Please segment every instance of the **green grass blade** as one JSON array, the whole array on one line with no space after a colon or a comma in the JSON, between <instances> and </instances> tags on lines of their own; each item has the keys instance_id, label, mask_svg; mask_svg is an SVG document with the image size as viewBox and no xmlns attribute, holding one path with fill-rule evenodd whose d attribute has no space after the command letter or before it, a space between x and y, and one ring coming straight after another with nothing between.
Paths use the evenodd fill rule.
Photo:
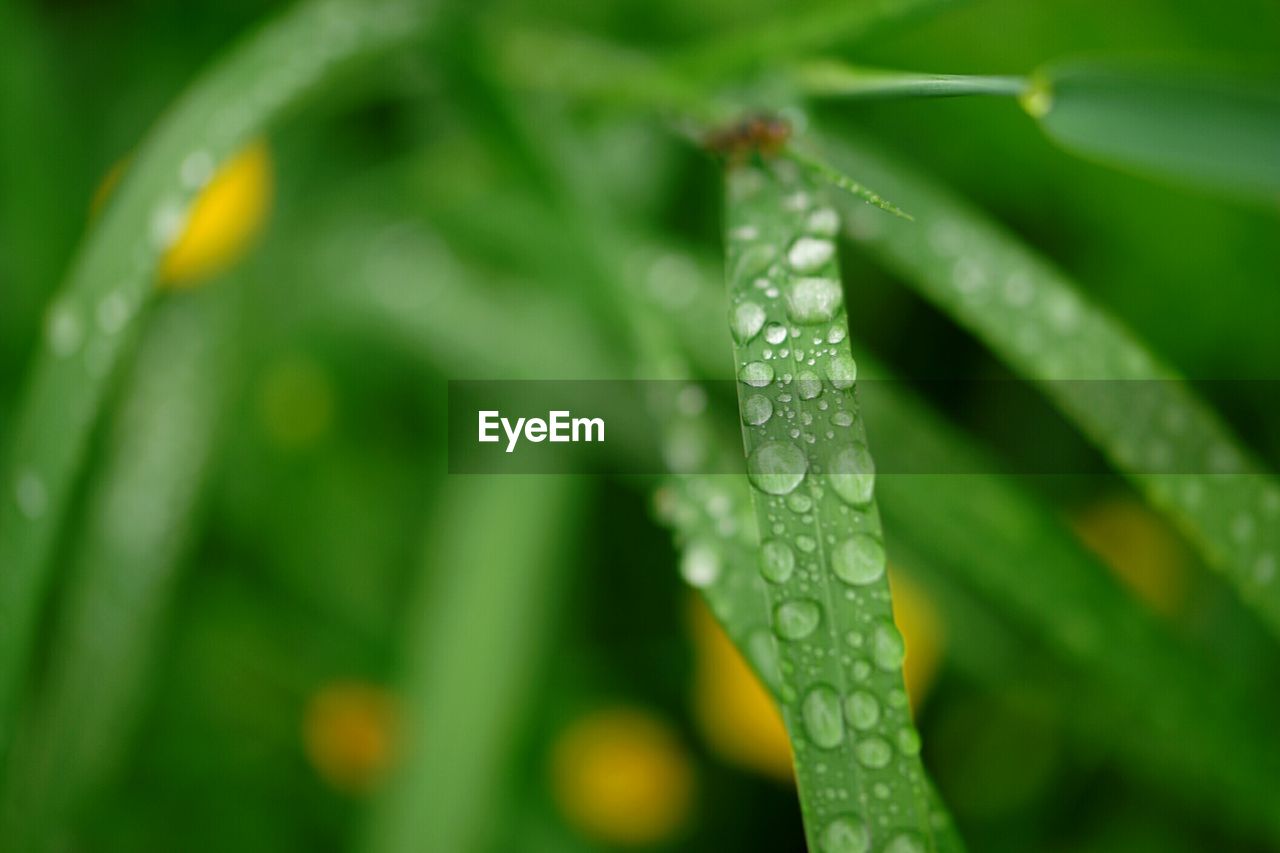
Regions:
<instances>
[{"instance_id":1,"label":"green grass blade","mask_svg":"<svg viewBox=\"0 0 1280 853\"><path fill-rule=\"evenodd\" d=\"M1024 96L1024 105L1054 141L1079 154L1147 174L1273 202L1280 192L1280 77L1235 77L1214 73L1129 64L1079 61L1048 66L1037 74L1035 86Z\"/></svg>"},{"instance_id":2,"label":"green grass blade","mask_svg":"<svg viewBox=\"0 0 1280 853\"><path fill-rule=\"evenodd\" d=\"M727 267L744 438L758 524L763 536L760 556L784 681L780 693L792 743L806 831L812 850L873 848L937 849L955 844L954 836L938 833L935 805L919 756L919 737L910 718L902 676L902 638L893 622L880 524L872 493L874 474L853 389L856 372L847 341L833 238L839 224L833 209L813 207L814 186L805 172L783 161L768 168L741 167L729 171Z\"/></svg>"},{"instance_id":3,"label":"green grass blade","mask_svg":"<svg viewBox=\"0 0 1280 853\"><path fill-rule=\"evenodd\" d=\"M1255 698L1243 693L1122 589L1107 570L1085 549L1041 500L1014 478L995 473L882 474L878 480L880 503L894 540L906 541L910 551L938 563L1066 665L1116 711L1113 738L1138 759L1148 778L1248 827L1280 839L1280 796L1267 781L1280 773L1280 755L1269 736L1266 717ZM870 430L889 439L877 442L879 458L892 470L997 472L1000 466L900 387L879 384L864 396L863 414ZM1143 738L1126 738L1123 729L1141 727ZM863 358L864 373L886 375ZM1034 567L1034 581L1028 582L1028 567Z\"/></svg>"},{"instance_id":4,"label":"green grass blade","mask_svg":"<svg viewBox=\"0 0 1280 853\"><path fill-rule=\"evenodd\" d=\"M1275 577L1280 566L1280 484L1253 459L1227 427L1166 364L1162 363L1124 327L1085 299L1077 287L1051 265L980 212L864 142L840 144L832 142L825 148L839 161L850 163L918 214L919 222L912 225L850 207L850 232L922 294L980 338L1019 373L1037 382L1055 403L1155 505L1171 516L1212 566L1220 569L1275 633L1280 634L1280 584ZM1097 382L1060 380L1134 380L1143 394L1116 392Z\"/></svg>"},{"instance_id":5,"label":"green grass blade","mask_svg":"<svg viewBox=\"0 0 1280 853\"><path fill-rule=\"evenodd\" d=\"M353 63L382 54L402 44L425 28L427 4L402 0L321 0L297 7L244 41L191 87L146 140L108 208L86 240L50 313L44 343L37 357L20 412L0 505L0 622L6 626L0 638L0 756L12 737L12 717L47 579L47 558L73 487L84 448L114 370L137 333L137 319L148 301L158 260L181 226L185 209L199 189L190 177L225 159L282 112L338 76Z\"/></svg>"},{"instance_id":6,"label":"green grass blade","mask_svg":"<svg viewBox=\"0 0 1280 853\"><path fill-rule=\"evenodd\" d=\"M745 25L677 54L671 61L679 72L697 77L723 78L752 68L864 39L880 26L947 6L953 0L876 0L860 3L841 2L837 0L820 0L800 10L790 6L781 7L779 14L763 21Z\"/></svg>"},{"instance_id":7,"label":"green grass blade","mask_svg":"<svg viewBox=\"0 0 1280 853\"><path fill-rule=\"evenodd\" d=\"M801 62L788 73L788 77L801 94L810 96L870 99L875 98L928 98L982 95L1019 96L1027 89L1029 81L1022 77L918 73L859 66L830 58Z\"/></svg>"},{"instance_id":8,"label":"green grass blade","mask_svg":"<svg viewBox=\"0 0 1280 853\"><path fill-rule=\"evenodd\" d=\"M136 722L154 649L160 636L178 565L192 528L194 511L228 394L233 293L225 289L172 298L159 308L146 333L114 424L108 457L88 497L85 528L77 540L69 595L49 643L49 669L28 710L6 774L0 832L17 849L45 849L51 832L61 831L116 769Z\"/></svg>"},{"instance_id":9,"label":"green grass blade","mask_svg":"<svg viewBox=\"0 0 1280 853\"><path fill-rule=\"evenodd\" d=\"M475 850L485 829L489 798L500 788L503 770L521 719L520 710L528 700L568 563L564 553L572 526L563 522L581 505L580 480L562 476L450 477L423 562L428 574L408 612L410 626L402 686L406 706L401 732L406 751L372 809L362 848L370 853L407 853L424 849Z\"/></svg>"}]
</instances>

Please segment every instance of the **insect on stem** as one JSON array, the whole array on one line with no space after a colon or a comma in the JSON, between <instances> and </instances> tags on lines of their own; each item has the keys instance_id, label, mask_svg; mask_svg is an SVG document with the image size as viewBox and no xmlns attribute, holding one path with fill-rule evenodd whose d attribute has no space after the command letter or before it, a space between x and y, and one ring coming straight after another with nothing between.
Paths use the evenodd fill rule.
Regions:
<instances>
[{"instance_id":1,"label":"insect on stem","mask_svg":"<svg viewBox=\"0 0 1280 853\"><path fill-rule=\"evenodd\" d=\"M754 157L768 159L780 155L791 137L792 129L788 122L776 115L758 114L746 117L734 123L711 130L703 137L703 147L708 151L724 159L730 167L741 166Z\"/></svg>"}]
</instances>

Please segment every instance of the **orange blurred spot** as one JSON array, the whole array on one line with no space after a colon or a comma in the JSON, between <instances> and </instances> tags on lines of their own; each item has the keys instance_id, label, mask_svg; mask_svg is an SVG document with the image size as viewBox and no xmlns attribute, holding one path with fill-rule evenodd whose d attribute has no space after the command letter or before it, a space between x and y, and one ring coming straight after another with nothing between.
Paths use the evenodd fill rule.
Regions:
<instances>
[{"instance_id":1,"label":"orange blurred spot","mask_svg":"<svg viewBox=\"0 0 1280 853\"><path fill-rule=\"evenodd\" d=\"M934 604L923 589L900 571L891 566L889 570L894 620L904 639L906 652L903 667L905 685L913 712L919 712L931 688L940 662L943 644L943 626Z\"/></svg>"},{"instance_id":2,"label":"orange blurred spot","mask_svg":"<svg viewBox=\"0 0 1280 853\"><path fill-rule=\"evenodd\" d=\"M645 845L668 839L684 824L689 814L693 790L693 770L685 752L669 728L652 715L635 709L619 708L594 712L573 722L560 736L552 749L551 770L554 796L568 821L583 832L605 842L622 845Z\"/></svg>"},{"instance_id":3,"label":"orange blurred spot","mask_svg":"<svg viewBox=\"0 0 1280 853\"><path fill-rule=\"evenodd\" d=\"M305 713L303 735L306 754L318 774L333 787L347 793L358 794L370 790L390 766L395 738L395 701L389 692L377 686L356 682L337 682L324 687L311 697Z\"/></svg>"},{"instance_id":4,"label":"orange blurred spot","mask_svg":"<svg viewBox=\"0 0 1280 853\"><path fill-rule=\"evenodd\" d=\"M1081 541L1109 567L1120 581L1155 611L1169 617L1182 613L1187 600L1189 578L1185 552L1174 531L1154 512L1138 500L1126 497L1114 497L1097 502L1077 514L1073 520L1073 526Z\"/></svg>"},{"instance_id":5,"label":"orange blurred spot","mask_svg":"<svg viewBox=\"0 0 1280 853\"><path fill-rule=\"evenodd\" d=\"M714 753L731 763L785 781L793 779L792 758L787 732L778 709L773 700L701 599L693 598L690 610L695 664L693 706L694 718L700 733Z\"/></svg>"}]
</instances>

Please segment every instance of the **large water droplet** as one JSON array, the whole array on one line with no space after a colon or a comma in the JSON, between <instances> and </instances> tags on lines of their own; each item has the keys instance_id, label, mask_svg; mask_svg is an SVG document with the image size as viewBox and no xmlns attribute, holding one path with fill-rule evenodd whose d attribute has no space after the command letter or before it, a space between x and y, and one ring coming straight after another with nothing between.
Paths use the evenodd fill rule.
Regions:
<instances>
[{"instance_id":1,"label":"large water droplet","mask_svg":"<svg viewBox=\"0 0 1280 853\"><path fill-rule=\"evenodd\" d=\"M873 769L878 769L887 766L892 758L892 748L888 742L878 737L870 737L859 742L854 749L856 758L863 766Z\"/></svg>"},{"instance_id":2,"label":"large water droplet","mask_svg":"<svg viewBox=\"0 0 1280 853\"><path fill-rule=\"evenodd\" d=\"M808 324L829 322L842 305L843 296L840 282L832 278L812 277L794 279L787 291L788 314L794 322Z\"/></svg>"},{"instance_id":3,"label":"large water droplet","mask_svg":"<svg viewBox=\"0 0 1280 853\"><path fill-rule=\"evenodd\" d=\"M782 603L774 610L774 626L776 634L784 640L799 640L808 637L817 627L821 619L821 609L816 601L801 599Z\"/></svg>"},{"instance_id":4,"label":"large water droplet","mask_svg":"<svg viewBox=\"0 0 1280 853\"><path fill-rule=\"evenodd\" d=\"M762 555L761 572L764 578L770 582L779 584L784 583L791 577L795 567L795 556L793 551L786 543L779 540L770 540L763 544Z\"/></svg>"},{"instance_id":5,"label":"large water droplet","mask_svg":"<svg viewBox=\"0 0 1280 853\"><path fill-rule=\"evenodd\" d=\"M825 685L819 685L809 690L803 700L801 708L805 732L816 745L825 749L832 749L840 745L844 739L844 728L839 695L833 688Z\"/></svg>"},{"instance_id":6,"label":"large water droplet","mask_svg":"<svg viewBox=\"0 0 1280 853\"><path fill-rule=\"evenodd\" d=\"M832 358L827 371L833 387L843 390L853 386L857 377L857 366L851 355L842 352Z\"/></svg>"},{"instance_id":7,"label":"large water droplet","mask_svg":"<svg viewBox=\"0 0 1280 853\"><path fill-rule=\"evenodd\" d=\"M833 237L837 234L839 227L839 218L837 213L833 208L823 207L813 211L806 220L806 227L809 232L822 237Z\"/></svg>"},{"instance_id":8,"label":"large water droplet","mask_svg":"<svg viewBox=\"0 0 1280 853\"><path fill-rule=\"evenodd\" d=\"M766 319L766 313L760 305L748 301L737 305L733 310L731 318L731 330L736 341L740 344L744 344L755 338L763 327Z\"/></svg>"},{"instance_id":9,"label":"large water droplet","mask_svg":"<svg viewBox=\"0 0 1280 853\"><path fill-rule=\"evenodd\" d=\"M869 848L869 834L865 824L860 820L851 816L844 816L832 820L822 831L819 841L822 853L866 853Z\"/></svg>"},{"instance_id":10,"label":"large water droplet","mask_svg":"<svg viewBox=\"0 0 1280 853\"><path fill-rule=\"evenodd\" d=\"M898 748L901 753L908 756L913 756L919 754L922 746L921 740L919 735L914 728L905 727L899 730L897 737Z\"/></svg>"},{"instance_id":11,"label":"large water droplet","mask_svg":"<svg viewBox=\"0 0 1280 853\"><path fill-rule=\"evenodd\" d=\"M872 583L878 580L885 574L885 549L879 540L867 533L858 533L841 542L832 553L832 569L839 579L851 585L863 585Z\"/></svg>"},{"instance_id":12,"label":"large water droplet","mask_svg":"<svg viewBox=\"0 0 1280 853\"><path fill-rule=\"evenodd\" d=\"M753 361L743 365L739 372L739 379L745 384L752 387L766 387L773 379L775 374L772 366L762 361Z\"/></svg>"},{"instance_id":13,"label":"large water droplet","mask_svg":"<svg viewBox=\"0 0 1280 853\"><path fill-rule=\"evenodd\" d=\"M834 244L828 239L817 238L808 236L802 236L793 242L788 252L788 261L794 270L801 273L814 273L830 261L834 254Z\"/></svg>"},{"instance_id":14,"label":"large water droplet","mask_svg":"<svg viewBox=\"0 0 1280 853\"><path fill-rule=\"evenodd\" d=\"M681 561L681 575L688 584L696 588L704 588L710 586L718 579L721 569L721 563L718 551L711 544L704 542L693 542L685 551Z\"/></svg>"},{"instance_id":15,"label":"large water droplet","mask_svg":"<svg viewBox=\"0 0 1280 853\"><path fill-rule=\"evenodd\" d=\"M784 342L787 337L787 330L785 326L779 323L771 323L766 326L764 331L765 339L770 345L778 345Z\"/></svg>"},{"instance_id":16,"label":"large water droplet","mask_svg":"<svg viewBox=\"0 0 1280 853\"><path fill-rule=\"evenodd\" d=\"M766 442L753 450L747 461L749 479L759 490L768 494L781 496L791 493L803 480L807 470L808 463L804 453L798 446L784 442Z\"/></svg>"},{"instance_id":17,"label":"large water droplet","mask_svg":"<svg viewBox=\"0 0 1280 853\"><path fill-rule=\"evenodd\" d=\"M901 667L905 654L905 645L901 634L891 622L885 621L876 627L873 636L872 657L876 665L883 670L892 671Z\"/></svg>"},{"instance_id":18,"label":"large water droplet","mask_svg":"<svg viewBox=\"0 0 1280 853\"><path fill-rule=\"evenodd\" d=\"M855 728L861 730L866 730L875 726L880 717L880 705L876 698L869 692L861 690L856 690L845 701L845 711L851 725Z\"/></svg>"},{"instance_id":19,"label":"large water droplet","mask_svg":"<svg viewBox=\"0 0 1280 853\"><path fill-rule=\"evenodd\" d=\"M867 447L861 443L842 448L833 456L829 465L829 473L832 487L841 499L852 505L861 507L871 502L874 493L875 473L874 462Z\"/></svg>"},{"instance_id":20,"label":"large water droplet","mask_svg":"<svg viewBox=\"0 0 1280 853\"><path fill-rule=\"evenodd\" d=\"M758 629L750 634L747 640L747 654L754 667L766 684L778 688L782 683L782 676L778 656L776 643L772 635L763 629Z\"/></svg>"},{"instance_id":21,"label":"large water droplet","mask_svg":"<svg viewBox=\"0 0 1280 853\"><path fill-rule=\"evenodd\" d=\"M754 394L746 399L743 404L743 419L746 424L758 426L765 424L771 418L773 411L772 403L769 398L761 394Z\"/></svg>"},{"instance_id":22,"label":"large water droplet","mask_svg":"<svg viewBox=\"0 0 1280 853\"><path fill-rule=\"evenodd\" d=\"M822 385L820 378L812 371L808 370L803 370L798 375L796 381L798 392L801 399L808 400L816 398L821 393Z\"/></svg>"}]
</instances>

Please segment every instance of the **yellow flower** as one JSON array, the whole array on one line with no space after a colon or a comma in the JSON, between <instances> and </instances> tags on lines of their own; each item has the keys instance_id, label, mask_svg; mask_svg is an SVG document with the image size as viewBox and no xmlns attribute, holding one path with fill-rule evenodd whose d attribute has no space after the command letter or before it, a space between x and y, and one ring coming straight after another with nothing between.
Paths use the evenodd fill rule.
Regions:
<instances>
[{"instance_id":1,"label":"yellow flower","mask_svg":"<svg viewBox=\"0 0 1280 853\"><path fill-rule=\"evenodd\" d=\"M274 187L274 175L269 149L265 142L257 141L244 148L213 173L188 210L183 230L161 259L158 278L162 286L178 289L192 286L225 270L241 259L261 230L271 205ZM91 206L95 212L105 203L123 171L125 161L120 161L110 170L95 193Z\"/></svg>"},{"instance_id":2,"label":"yellow flower","mask_svg":"<svg viewBox=\"0 0 1280 853\"><path fill-rule=\"evenodd\" d=\"M693 717L699 731L711 750L728 762L779 780L793 780L792 757L786 730L776 704L701 600L695 598L690 611L694 654ZM935 608L923 590L892 568L890 574L894 604L894 620L905 638L904 678L913 709L919 709L931 686L939 663L942 645L941 623Z\"/></svg>"},{"instance_id":3,"label":"yellow flower","mask_svg":"<svg viewBox=\"0 0 1280 853\"><path fill-rule=\"evenodd\" d=\"M1077 514L1073 520L1073 525L1079 537L1135 595L1157 612L1170 617L1178 616L1186 605L1189 578L1186 554L1176 535L1162 519L1140 501L1126 497L1113 497L1095 503Z\"/></svg>"},{"instance_id":4,"label":"yellow flower","mask_svg":"<svg viewBox=\"0 0 1280 853\"><path fill-rule=\"evenodd\" d=\"M713 751L728 762L784 781L793 779L791 750L783 721L775 703L701 599L694 598L690 609L694 656L693 716L699 732Z\"/></svg>"},{"instance_id":5,"label":"yellow flower","mask_svg":"<svg viewBox=\"0 0 1280 853\"><path fill-rule=\"evenodd\" d=\"M662 721L638 709L618 708L594 712L573 722L557 739L551 757L552 792L568 821L582 832L604 842L619 845L647 845L671 838L684 824L689 814L694 784L693 769L677 738Z\"/></svg>"},{"instance_id":6,"label":"yellow flower","mask_svg":"<svg viewBox=\"0 0 1280 853\"><path fill-rule=\"evenodd\" d=\"M323 687L310 698L303 722L303 742L308 759L318 774L333 787L346 793L357 794L368 791L380 780L391 762L395 738L395 701L388 692L376 686L357 682L336 682Z\"/></svg>"}]
</instances>

